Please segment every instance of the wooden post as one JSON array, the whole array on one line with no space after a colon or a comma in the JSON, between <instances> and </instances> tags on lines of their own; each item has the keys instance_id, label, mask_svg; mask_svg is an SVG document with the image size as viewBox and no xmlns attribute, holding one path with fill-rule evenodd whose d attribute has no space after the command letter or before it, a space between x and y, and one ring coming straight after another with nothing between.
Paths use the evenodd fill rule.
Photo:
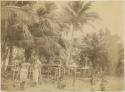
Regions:
<instances>
[{"instance_id":1,"label":"wooden post","mask_svg":"<svg viewBox=\"0 0 125 92\"><path fill-rule=\"evenodd\" d=\"M47 65L47 78L49 81L49 67Z\"/></svg>"},{"instance_id":2,"label":"wooden post","mask_svg":"<svg viewBox=\"0 0 125 92\"><path fill-rule=\"evenodd\" d=\"M74 74L73 81L73 85L72 83L73 89L75 87L76 77L76 68L72 69L74 70Z\"/></svg>"}]
</instances>

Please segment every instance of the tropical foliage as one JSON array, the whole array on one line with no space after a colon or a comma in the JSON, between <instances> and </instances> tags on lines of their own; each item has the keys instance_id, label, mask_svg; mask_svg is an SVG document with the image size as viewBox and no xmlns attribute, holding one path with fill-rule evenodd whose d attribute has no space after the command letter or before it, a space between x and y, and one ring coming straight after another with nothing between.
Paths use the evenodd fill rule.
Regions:
<instances>
[{"instance_id":1,"label":"tropical foliage","mask_svg":"<svg viewBox=\"0 0 125 92\"><path fill-rule=\"evenodd\" d=\"M110 34L110 31L108 29L102 30L101 30L98 32L90 34L88 34L84 37L83 38L81 45L81 46L78 47L81 49L79 54L80 58L79 63L77 63L81 66L83 66L85 64L86 58L86 56L89 60L88 64L92 64L93 70L96 70L97 67L97 71L102 70L106 71L106 73L110 73L111 74L113 73L118 74L115 72L116 70L113 71L113 68L116 69L117 64L121 64L118 62L124 59L122 57L123 53L122 55L123 52L123 48L121 51L121 49L119 49L122 48L121 46L122 46L124 45L120 45L123 42L120 42L120 38L118 36ZM120 56L119 55L118 57L118 52L122 54L119 54ZM112 53L114 54L111 54ZM120 48L119 47L120 46L120 47Z\"/></svg>"},{"instance_id":2,"label":"tropical foliage","mask_svg":"<svg viewBox=\"0 0 125 92\"><path fill-rule=\"evenodd\" d=\"M124 58L121 59L122 55L121 54L118 58L115 57L118 51L117 52L116 48L119 48L118 45L120 38L115 35L113 35L108 31L102 31L91 34L88 34L84 36L86 37L82 37L82 42L79 42L80 39L75 39L74 36L76 31L79 30L84 32L83 27L85 27L85 24L92 25L93 21L95 21L100 18L96 13L91 11L92 3L93 2L79 1L73 1L57 3L58 2L45 2L17 1L8 1L4 2L5 1L1 2L1 20L1 26L2 24L1 33L2 33L1 37L2 43L1 41L2 53L2 67L7 67L8 65L12 65L12 61L14 60L13 56L14 52L14 48L20 48L24 50L23 54L26 62L31 62L31 56L36 55L34 56L38 56L42 61L43 58L46 59L47 63L51 62L53 57L54 64L56 61L60 61L64 64L68 64L73 61L73 62L77 63L82 66L85 60L86 55L87 56L91 62L94 68L98 66L104 69L106 69L111 68L108 66L117 67L118 62L117 62L119 57L119 61L120 61Z\"/></svg>"}]
</instances>

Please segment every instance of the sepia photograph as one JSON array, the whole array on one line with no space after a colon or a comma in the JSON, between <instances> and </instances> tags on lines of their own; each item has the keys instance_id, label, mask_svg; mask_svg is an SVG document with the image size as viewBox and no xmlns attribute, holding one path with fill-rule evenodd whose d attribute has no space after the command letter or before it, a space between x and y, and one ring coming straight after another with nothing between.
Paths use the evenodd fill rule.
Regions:
<instances>
[{"instance_id":1,"label":"sepia photograph","mask_svg":"<svg viewBox=\"0 0 125 92\"><path fill-rule=\"evenodd\" d=\"M41 1L37 0L31 1L26 1L20 0L10 1L2 0L0 5L1 9L0 11L1 17L1 42L0 40L1 48L0 50L1 54L1 91L6 92L69 92L104 91L116 91L120 92L124 91L124 0L94 0L66 1Z\"/></svg>"}]
</instances>

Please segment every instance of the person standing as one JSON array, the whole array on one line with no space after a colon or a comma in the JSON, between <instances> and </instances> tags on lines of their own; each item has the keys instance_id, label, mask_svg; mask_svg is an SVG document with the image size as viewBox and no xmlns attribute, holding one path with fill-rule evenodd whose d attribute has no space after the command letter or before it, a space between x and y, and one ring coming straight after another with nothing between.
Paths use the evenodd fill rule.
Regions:
<instances>
[{"instance_id":1,"label":"person standing","mask_svg":"<svg viewBox=\"0 0 125 92\"><path fill-rule=\"evenodd\" d=\"M33 86L37 85L39 80L40 71L40 67L41 63L38 58L35 58L33 65L33 83L34 85Z\"/></svg>"},{"instance_id":2,"label":"person standing","mask_svg":"<svg viewBox=\"0 0 125 92\"><path fill-rule=\"evenodd\" d=\"M25 85L27 80L28 72L28 64L24 62L21 64L20 75L20 88L24 90Z\"/></svg>"},{"instance_id":3,"label":"person standing","mask_svg":"<svg viewBox=\"0 0 125 92\"><path fill-rule=\"evenodd\" d=\"M107 81L105 77L104 78L104 74L101 79L100 88L101 91L106 91L106 86L108 82Z\"/></svg>"}]
</instances>

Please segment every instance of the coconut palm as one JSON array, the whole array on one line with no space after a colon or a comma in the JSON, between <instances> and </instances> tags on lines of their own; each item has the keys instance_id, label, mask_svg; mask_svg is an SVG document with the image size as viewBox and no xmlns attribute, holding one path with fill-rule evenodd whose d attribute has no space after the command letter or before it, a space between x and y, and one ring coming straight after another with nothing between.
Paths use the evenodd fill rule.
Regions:
<instances>
[{"instance_id":1,"label":"coconut palm","mask_svg":"<svg viewBox=\"0 0 125 92\"><path fill-rule=\"evenodd\" d=\"M93 67L96 68L99 64L99 68L103 68L104 69L108 68L108 60L107 49L105 47L106 43L105 42L105 36L106 34L101 32L99 33L95 33L86 35L83 39L82 43L82 47L81 47L82 49L80 53L81 55L81 63L85 63L83 62L83 58L84 60L86 56L90 59L91 62Z\"/></svg>"},{"instance_id":2,"label":"coconut palm","mask_svg":"<svg viewBox=\"0 0 125 92\"><path fill-rule=\"evenodd\" d=\"M119 54L118 59L119 57L116 70L119 76L123 75L124 73L123 74L124 69L123 71L124 67L124 50L123 45L124 44L120 43L118 49L119 47L118 54L119 52L118 56Z\"/></svg>"},{"instance_id":3,"label":"coconut palm","mask_svg":"<svg viewBox=\"0 0 125 92\"><path fill-rule=\"evenodd\" d=\"M60 45L65 48L65 46L64 42L60 37L59 30L60 32L60 26L56 18L57 14L56 12L57 8L55 3L53 2L38 2L38 4L37 2L35 6L34 4L34 8L39 17L39 23L36 24L31 27L31 32L34 36L38 45L37 44L38 48L42 48L43 46L43 48L48 50L48 49L52 47L56 47L58 48L59 46ZM58 50L59 49L54 49L57 50L58 53ZM35 7L36 6L38 7ZM43 40L40 40L41 39ZM52 49L51 50L52 52Z\"/></svg>"},{"instance_id":4,"label":"coconut palm","mask_svg":"<svg viewBox=\"0 0 125 92\"><path fill-rule=\"evenodd\" d=\"M63 6L62 13L60 13L61 17L62 17L61 20L62 18L61 22L64 21L62 22L68 26L71 33L70 45L68 50L67 51L68 55L67 60L67 65L66 63L67 67L70 63L70 62L74 61L72 59L73 46L74 36L74 31L75 31L77 30L85 24L89 23L89 21L93 21L98 18L99 18L95 12L90 12L89 10L91 7L91 2L79 1L73 1L71 3L71 1L69 2L64 5L61 6ZM74 76L73 83L73 87L75 84L75 78Z\"/></svg>"},{"instance_id":5,"label":"coconut palm","mask_svg":"<svg viewBox=\"0 0 125 92\"><path fill-rule=\"evenodd\" d=\"M79 1L71 1L73 2L69 2L64 6L62 7L65 8L61 11L63 11L62 13L64 14L61 14L61 17L63 17L61 21L63 21L63 23L67 24L71 32L71 39L70 43L71 41L70 45L71 45L70 47L69 62L71 59L72 45L74 36L72 35L74 35L74 31L75 31L79 28L85 24L90 23L90 21L94 21L95 19L99 18L95 12L91 12L89 11L91 8L91 2Z\"/></svg>"},{"instance_id":6,"label":"coconut palm","mask_svg":"<svg viewBox=\"0 0 125 92\"><path fill-rule=\"evenodd\" d=\"M1 31L2 35L2 44L5 44L3 45L4 47L6 43L10 50L9 63L10 64L11 64L13 52L13 45L17 44L18 42L18 45L21 40L22 42L25 43L32 41L32 36L29 30L29 27L27 26L34 24L32 23L38 22L38 18L37 17L34 13L29 10L30 6L27 4L23 6L20 6L20 7L16 5L18 3L16 2L11 2L7 1L9 2L2 2L1 13L2 17L1 15L2 32ZM30 41L27 41L28 40Z\"/></svg>"}]
</instances>

